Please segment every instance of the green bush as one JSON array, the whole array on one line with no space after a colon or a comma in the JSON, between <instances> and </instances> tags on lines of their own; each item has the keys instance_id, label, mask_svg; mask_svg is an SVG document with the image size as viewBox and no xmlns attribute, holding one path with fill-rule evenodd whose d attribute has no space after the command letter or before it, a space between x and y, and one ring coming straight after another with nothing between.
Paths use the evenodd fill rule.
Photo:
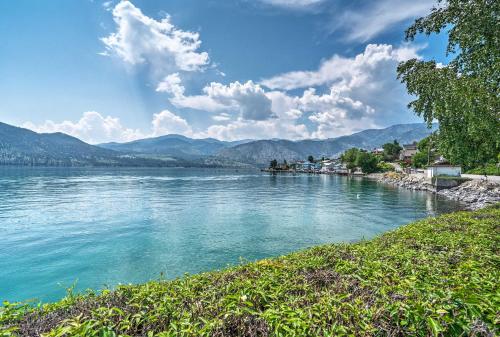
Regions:
<instances>
[{"instance_id":1,"label":"green bush","mask_svg":"<svg viewBox=\"0 0 500 337\"><path fill-rule=\"evenodd\" d=\"M380 172L386 172L395 171L394 166L391 165L383 161L382 161L377 164L377 170Z\"/></svg>"},{"instance_id":2,"label":"green bush","mask_svg":"<svg viewBox=\"0 0 500 337\"><path fill-rule=\"evenodd\" d=\"M500 176L500 167L496 164L489 164L484 167L480 167L472 169L466 172L467 174L490 175Z\"/></svg>"},{"instance_id":3,"label":"green bush","mask_svg":"<svg viewBox=\"0 0 500 337\"><path fill-rule=\"evenodd\" d=\"M500 301L498 283L500 278L498 225L500 218L500 205L476 212L460 212L415 222L371 240L350 244L325 245L277 258L263 260L225 270L189 276L171 281L154 281L142 285L122 286L112 291L107 290L99 294L73 295L57 303L34 308L23 304L5 304L0 310L0 336L36 336L43 332L46 337L87 336L305 336L498 336Z\"/></svg>"}]
</instances>

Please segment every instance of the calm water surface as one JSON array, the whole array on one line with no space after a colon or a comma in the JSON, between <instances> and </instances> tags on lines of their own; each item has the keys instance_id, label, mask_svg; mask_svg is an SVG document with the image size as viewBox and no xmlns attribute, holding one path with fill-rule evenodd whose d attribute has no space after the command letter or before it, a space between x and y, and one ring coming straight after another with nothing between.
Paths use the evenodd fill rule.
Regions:
<instances>
[{"instance_id":1,"label":"calm water surface","mask_svg":"<svg viewBox=\"0 0 500 337\"><path fill-rule=\"evenodd\" d=\"M65 294L65 289L77 281L77 289L112 287L120 283L137 283L161 277L171 278L184 274L216 269L240 262L240 258L252 260L279 255L321 243L359 240L371 237L417 219L459 209L460 205L424 192L416 192L384 186L366 180L334 176L302 175L271 175L253 171L184 169L56 169L0 168L0 300L18 301L34 298L45 301L57 300Z\"/></svg>"}]
</instances>

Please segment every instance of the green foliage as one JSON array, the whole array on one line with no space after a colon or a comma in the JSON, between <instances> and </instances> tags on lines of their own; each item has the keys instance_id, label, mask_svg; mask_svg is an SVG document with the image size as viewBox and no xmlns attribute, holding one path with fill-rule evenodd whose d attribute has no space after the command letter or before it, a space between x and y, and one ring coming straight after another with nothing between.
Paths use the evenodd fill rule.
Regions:
<instances>
[{"instance_id":1,"label":"green foliage","mask_svg":"<svg viewBox=\"0 0 500 337\"><path fill-rule=\"evenodd\" d=\"M278 163L276 159L273 159L270 163L270 168L275 169L278 167Z\"/></svg>"},{"instance_id":2,"label":"green foliage","mask_svg":"<svg viewBox=\"0 0 500 337\"><path fill-rule=\"evenodd\" d=\"M356 161L358 153L360 150L356 148L351 148L343 153L341 156L341 161L345 164L347 168L351 170L355 168L356 166Z\"/></svg>"},{"instance_id":3,"label":"green foliage","mask_svg":"<svg viewBox=\"0 0 500 337\"><path fill-rule=\"evenodd\" d=\"M314 163L314 157L311 155L308 156L308 160L310 163Z\"/></svg>"},{"instance_id":4,"label":"green foliage","mask_svg":"<svg viewBox=\"0 0 500 337\"><path fill-rule=\"evenodd\" d=\"M398 77L405 83L410 94L418 97L408 105L419 115L423 117L429 125L435 120L439 121L438 149L450 162L460 164L467 168L479 166L497 157L500 151L500 109L499 94L500 72L500 19L500 2L492 0L449 0L434 8L428 16L418 19L406 32L406 39L413 40L419 32L428 35L448 30L448 42L447 53L455 56L447 66L438 67L435 61L422 61L414 59L401 63L398 68Z\"/></svg>"},{"instance_id":5,"label":"green foliage","mask_svg":"<svg viewBox=\"0 0 500 337\"><path fill-rule=\"evenodd\" d=\"M413 167L421 168L426 166L434 162L439 156L439 154L436 149L437 145L437 140L438 134L434 133L429 136L425 138L418 142L417 147L418 151L412 158L412 163Z\"/></svg>"},{"instance_id":6,"label":"green foliage","mask_svg":"<svg viewBox=\"0 0 500 337\"><path fill-rule=\"evenodd\" d=\"M413 167L420 168L427 166L429 162L430 161L428 152L427 151L425 152L417 152L412 158L412 163Z\"/></svg>"},{"instance_id":7,"label":"green foliage","mask_svg":"<svg viewBox=\"0 0 500 337\"><path fill-rule=\"evenodd\" d=\"M377 172L378 157L373 154L365 151L358 151L356 158L355 165L361 169L363 173L369 174L370 173Z\"/></svg>"},{"instance_id":8,"label":"green foliage","mask_svg":"<svg viewBox=\"0 0 500 337\"><path fill-rule=\"evenodd\" d=\"M485 166L472 169L466 172L468 174L488 175L491 175L500 176L500 166L497 164L489 164Z\"/></svg>"},{"instance_id":9,"label":"green foliage","mask_svg":"<svg viewBox=\"0 0 500 337\"><path fill-rule=\"evenodd\" d=\"M498 282L500 278L498 225L500 218L500 206L473 212L461 212L423 220L403 227L372 240L351 244L324 245L274 259L267 259L225 270L189 276L171 281L154 281L142 285L122 286L113 291L107 290L100 294L75 295L60 302L36 308L20 304L5 304L0 310L0 336L33 336L43 332L46 337L158 336L366 336L370 335L399 336L461 336L498 335L498 309L500 305Z\"/></svg>"},{"instance_id":10,"label":"green foliage","mask_svg":"<svg viewBox=\"0 0 500 337\"><path fill-rule=\"evenodd\" d=\"M390 164L383 161L380 161L377 165L377 172L390 172L395 170L394 166L390 165Z\"/></svg>"},{"instance_id":11,"label":"green foliage","mask_svg":"<svg viewBox=\"0 0 500 337\"><path fill-rule=\"evenodd\" d=\"M387 143L383 145L383 154L384 160L391 161L398 159L400 151L402 150L402 148L397 141L398 140L393 140L395 141L391 143Z\"/></svg>"}]
</instances>

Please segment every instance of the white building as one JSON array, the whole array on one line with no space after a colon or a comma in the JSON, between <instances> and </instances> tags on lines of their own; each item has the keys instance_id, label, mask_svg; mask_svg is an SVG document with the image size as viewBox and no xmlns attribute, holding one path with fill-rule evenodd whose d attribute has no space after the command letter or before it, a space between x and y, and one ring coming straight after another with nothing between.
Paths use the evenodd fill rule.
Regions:
<instances>
[{"instance_id":1,"label":"white building","mask_svg":"<svg viewBox=\"0 0 500 337\"><path fill-rule=\"evenodd\" d=\"M459 166L444 164L435 164L427 167L426 174L427 178L431 178L435 176L447 176L460 177L461 175L461 167Z\"/></svg>"}]
</instances>

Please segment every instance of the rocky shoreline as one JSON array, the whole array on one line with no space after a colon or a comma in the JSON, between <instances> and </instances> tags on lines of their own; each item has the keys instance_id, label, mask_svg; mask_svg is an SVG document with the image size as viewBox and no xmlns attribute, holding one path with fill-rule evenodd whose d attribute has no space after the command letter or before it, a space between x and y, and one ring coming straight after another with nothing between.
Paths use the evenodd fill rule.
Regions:
<instances>
[{"instance_id":1,"label":"rocky shoreline","mask_svg":"<svg viewBox=\"0 0 500 337\"><path fill-rule=\"evenodd\" d=\"M500 183L481 180L472 180L466 181L458 186L437 191L431 182L422 175L412 175L390 172L378 177L379 182L393 185L408 189L426 191L440 195L466 204L467 208L473 210L480 209L492 204L500 202Z\"/></svg>"}]
</instances>

